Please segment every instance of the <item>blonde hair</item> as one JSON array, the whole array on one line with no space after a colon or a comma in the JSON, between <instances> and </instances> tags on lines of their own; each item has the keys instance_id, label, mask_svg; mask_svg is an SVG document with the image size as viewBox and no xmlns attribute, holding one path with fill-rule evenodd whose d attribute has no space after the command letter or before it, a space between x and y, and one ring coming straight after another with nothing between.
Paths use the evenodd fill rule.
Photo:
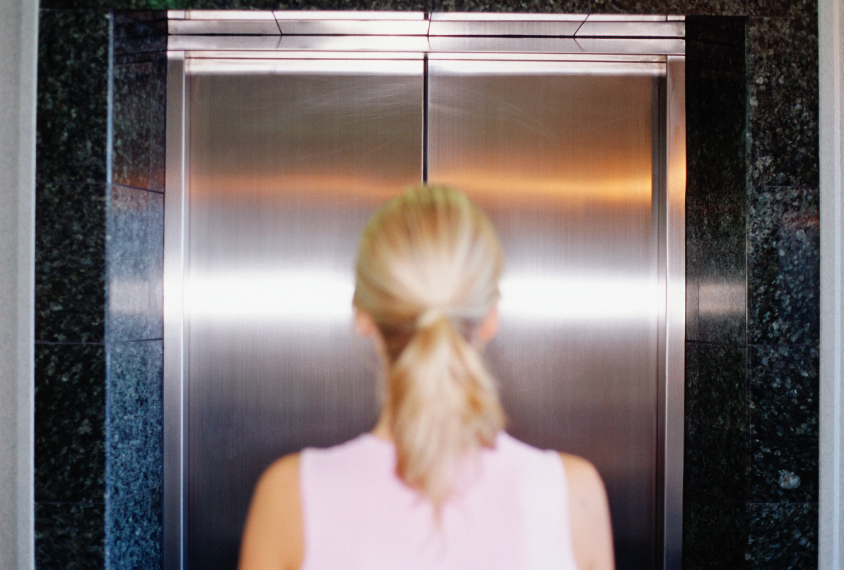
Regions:
<instances>
[{"instance_id":1,"label":"blonde hair","mask_svg":"<svg viewBox=\"0 0 844 570\"><path fill-rule=\"evenodd\" d=\"M445 187L422 187L411 189L384 204L371 219L363 233L357 255L354 306L371 315L380 333L387 363L386 403L391 413L391 428L397 452L397 473L405 483L430 497L437 512L453 489L454 477L467 454L482 447L491 447L505 421L496 386L479 355L477 333L482 321L496 305L503 260L501 249L490 222L464 194Z\"/></svg>"}]
</instances>

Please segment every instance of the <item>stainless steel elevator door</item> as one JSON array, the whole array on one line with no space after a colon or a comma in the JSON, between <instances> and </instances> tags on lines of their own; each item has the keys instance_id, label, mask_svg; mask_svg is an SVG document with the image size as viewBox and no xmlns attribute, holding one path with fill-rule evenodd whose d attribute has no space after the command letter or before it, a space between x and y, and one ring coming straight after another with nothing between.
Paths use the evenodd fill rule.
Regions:
<instances>
[{"instance_id":1,"label":"stainless steel elevator door","mask_svg":"<svg viewBox=\"0 0 844 570\"><path fill-rule=\"evenodd\" d=\"M420 182L422 158L422 62L338 62L283 62L272 73L227 75L203 74L189 76L189 256L187 556L189 568L207 570L235 568L242 526L252 489L261 471L275 458L306 446L325 446L341 442L373 427L376 417L375 368L370 347L351 333L352 268L357 236L376 204L399 189Z\"/></svg>"},{"instance_id":2,"label":"stainless steel elevator door","mask_svg":"<svg viewBox=\"0 0 844 570\"><path fill-rule=\"evenodd\" d=\"M498 336L488 348L488 357L501 384L510 433L536 446L577 453L592 461L604 477L610 498L619 570L653 568L656 531L658 258L657 227L654 204L654 145L658 131L658 78L630 65L601 70L594 64L526 62L431 61L429 65L428 180L462 188L488 211L501 236L506 258L501 304L502 325Z\"/></svg>"},{"instance_id":3,"label":"stainless steel elevator door","mask_svg":"<svg viewBox=\"0 0 844 570\"><path fill-rule=\"evenodd\" d=\"M510 432L530 443L584 455L597 465L609 486L619 569L654 568L657 443L658 260L654 173L660 80L643 66L528 62L465 62L430 59L426 91L422 61L284 61L242 66L242 73L215 73L213 64L188 68L188 253L186 373L187 383L187 561L194 570L234 568L248 499L258 475L275 457L304 447L336 444L372 427L377 414L373 349L354 335L351 324L352 266L356 242L368 216L383 199L424 178L465 189L493 218L507 255L501 307L502 331L487 349L490 364L501 385Z\"/></svg>"}]
</instances>

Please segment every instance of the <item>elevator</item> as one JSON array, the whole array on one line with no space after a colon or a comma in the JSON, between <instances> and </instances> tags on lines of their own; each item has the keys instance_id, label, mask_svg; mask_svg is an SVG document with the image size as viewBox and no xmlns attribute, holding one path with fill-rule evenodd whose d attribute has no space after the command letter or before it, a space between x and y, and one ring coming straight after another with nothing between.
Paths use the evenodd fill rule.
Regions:
<instances>
[{"instance_id":1,"label":"elevator","mask_svg":"<svg viewBox=\"0 0 844 570\"><path fill-rule=\"evenodd\" d=\"M679 568L682 512L685 144L683 18L666 16L615 17L392 13L171 11L170 15L165 234L165 569L235 569L244 516L258 475L277 457L306 447L338 444L374 427L378 411L375 352L352 328L353 265L357 239L369 215L386 199L420 182L453 186L466 192L493 220L505 252L500 331L484 353L501 389L509 433L533 445L582 455L594 463L607 483L619 570Z\"/></svg>"}]
</instances>

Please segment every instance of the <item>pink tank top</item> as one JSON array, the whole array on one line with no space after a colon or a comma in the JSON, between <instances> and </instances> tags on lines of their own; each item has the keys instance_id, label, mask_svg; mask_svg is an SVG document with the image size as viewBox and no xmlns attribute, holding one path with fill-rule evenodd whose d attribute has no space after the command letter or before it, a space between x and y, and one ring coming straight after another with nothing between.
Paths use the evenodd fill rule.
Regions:
<instances>
[{"instance_id":1,"label":"pink tank top","mask_svg":"<svg viewBox=\"0 0 844 570\"><path fill-rule=\"evenodd\" d=\"M461 490L443 506L439 528L435 522L431 503L403 483L395 474L395 450L393 444L366 433L344 444L326 449L304 449L300 459L300 486L304 531L304 570L576 570L571 538L568 487L562 461L558 453L538 450L501 432L493 449L484 449Z\"/></svg>"}]
</instances>

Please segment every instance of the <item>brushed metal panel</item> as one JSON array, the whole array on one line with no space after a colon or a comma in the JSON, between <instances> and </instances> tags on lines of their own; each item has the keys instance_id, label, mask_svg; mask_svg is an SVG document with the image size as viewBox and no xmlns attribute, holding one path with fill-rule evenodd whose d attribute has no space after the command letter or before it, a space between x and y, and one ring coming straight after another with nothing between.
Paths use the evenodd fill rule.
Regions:
<instances>
[{"instance_id":1,"label":"brushed metal panel","mask_svg":"<svg viewBox=\"0 0 844 570\"><path fill-rule=\"evenodd\" d=\"M272 11L262 10L187 10L180 13L172 10L168 15L168 19L207 20L267 20L271 21L275 20L275 16Z\"/></svg>"},{"instance_id":2,"label":"brushed metal panel","mask_svg":"<svg viewBox=\"0 0 844 570\"><path fill-rule=\"evenodd\" d=\"M430 15L430 21L459 21L482 22L566 22L573 21L582 22L587 18L587 14L563 14L541 13L505 13L483 12L432 12Z\"/></svg>"},{"instance_id":3,"label":"brushed metal panel","mask_svg":"<svg viewBox=\"0 0 844 570\"><path fill-rule=\"evenodd\" d=\"M569 38L530 37L522 38L509 37L501 38L437 36L431 35L429 39L431 52L476 52L495 53L504 52L530 54L576 54L583 53L606 54L685 54L685 42L681 39L666 38L658 39L631 39L579 37Z\"/></svg>"},{"instance_id":4,"label":"brushed metal panel","mask_svg":"<svg viewBox=\"0 0 844 570\"><path fill-rule=\"evenodd\" d=\"M667 21L668 17L663 14L640 15L606 14L589 14L586 19L593 22L605 21L614 22L660 22Z\"/></svg>"},{"instance_id":5,"label":"brushed metal panel","mask_svg":"<svg viewBox=\"0 0 844 570\"><path fill-rule=\"evenodd\" d=\"M482 53L452 52L450 53L431 53L427 55L430 60L466 60L489 61L543 61L566 62L583 62L606 63L619 62L628 63L660 63L664 65L666 61L666 56L649 54L635 55L572 53L561 54L545 53L533 53L529 54L490 52Z\"/></svg>"},{"instance_id":6,"label":"brushed metal panel","mask_svg":"<svg viewBox=\"0 0 844 570\"><path fill-rule=\"evenodd\" d=\"M685 36L685 23L678 21L644 22L638 21L609 21L593 20L591 18L586 20L576 33L576 37L610 37L617 36L634 38L653 37L674 37L681 38Z\"/></svg>"},{"instance_id":7,"label":"brushed metal panel","mask_svg":"<svg viewBox=\"0 0 844 570\"><path fill-rule=\"evenodd\" d=\"M253 60L265 59L270 60L285 60L289 59L304 60L360 60L361 55L353 52L275 51L245 50L203 50L199 51L188 51L185 55L190 61L191 66L197 61L205 59L228 60L238 59ZM367 61L378 60L424 60L425 54L418 52L374 52L366 54ZM642 61L660 61L664 63L665 57L652 56L653 60L642 59ZM626 56L630 58L639 58L647 56Z\"/></svg>"},{"instance_id":8,"label":"brushed metal panel","mask_svg":"<svg viewBox=\"0 0 844 570\"><path fill-rule=\"evenodd\" d=\"M356 51L360 52L383 51L395 52L400 51L424 52L429 50L429 42L427 36L313 36L309 35L297 36L283 35L278 49L287 50L340 51Z\"/></svg>"},{"instance_id":9,"label":"brushed metal panel","mask_svg":"<svg viewBox=\"0 0 844 570\"><path fill-rule=\"evenodd\" d=\"M432 20L429 33L433 36L541 36L568 37L573 36L583 22L582 18L552 21L514 20L506 21L484 20Z\"/></svg>"},{"instance_id":10,"label":"brushed metal panel","mask_svg":"<svg viewBox=\"0 0 844 570\"><path fill-rule=\"evenodd\" d=\"M280 75L190 75L190 205L189 316L188 559L190 569L234 568L245 511L257 476L275 458L308 445L323 446L341 442L371 428L376 418L375 359L370 346L351 332L352 263L359 233L377 203L421 178L423 63L417 60L407 75L296 73Z\"/></svg>"},{"instance_id":11,"label":"brushed metal panel","mask_svg":"<svg viewBox=\"0 0 844 570\"><path fill-rule=\"evenodd\" d=\"M277 36L282 35L275 20L246 20L242 19L222 20L200 20L169 20L168 25L168 32L172 35L264 35Z\"/></svg>"},{"instance_id":12,"label":"brushed metal panel","mask_svg":"<svg viewBox=\"0 0 844 570\"><path fill-rule=\"evenodd\" d=\"M272 13L278 21L289 20L404 20L425 20L425 12L403 11L397 11L377 10L373 11L359 10L277 10Z\"/></svg>"},{"instance_id":13,"label":"brushed metal panel","mask_svg":"<svg viewBox=\"0 0 844 570\"><path fill-rule=\"evenodd\" d=\"M184 290L187 255L187 197L185 184L186 136L187 118L183 52L169 52L168 57L166 136L166 186L163 284L164 288L163 324L164 358L164 377L163 410L164 419L163 520L163 570L182 570L184 561L184 498L186 417L184 412L185 390L185 352Z\"/></svg>"},{"instance_id":14,"label":"brushed metal panel","mask_svg":"<svg viewBox=\"0 0 844 570\"><path fill-rule=\"evenodd\" d=\"M168 39L168 51L260 51L331 53L339 52L376 54L386 52L426 52L440 54L454 53L503 54L523 54L530 58L543 55L591 54L612 59L616 55L683 55L685 51L685 40L673 38L650 39L608 38L553 38L543 37L523 38L507 37L503 38L435 36L247 36L171 35Z\"/></svg>"},{"instance_id":15,"label":"brushed metal panel","mask_svg":"<svg viewBox=\"0 0 844 570\"><path fill-rule=\"evenodd\" d=\"M633 65L627 62L577 61L538 61L512 60L477 60L470 63L466 61L430 58L431 65L435 66L438 75L458 75L462 76L498 74L510 77L548 75L558 76L563 75L605 75L616 76L620 75L631 76L641 75L652 76L665 76L667 65L663 62L639 62Z\"/></svg>"},{"instance_id":16,"label":"brushed metal panel","mask_svg":"<svg viewBox=\"0 0 844 570\"><path fill-rule=\"evenodd\" d=\"M665 223L666 261L666 293L665 402L665 443L664 510L664 569L678 570L682 567L684 434L685 308L685 215L686 159L685 82L685 57L668 57L666 112L666 219Z\"/></svg>"},{"instance_id":17,"label":"brushed metal panel","mask_svg":"<svg viewBox=\"0 0 844 570\"><path fill-rule=\"evenodd\" d=\"M169 35L167 39L168 51L216 50L274 50L278 49L283 37L277 36L214 36L192 35Z\"/></svg>"},{"instance_id":18,"label":"brushed metal panel","mask_svg":"<svg viewBox=\"0 0 844 570\"><path fill-rule=\"evenodd\" d=\"M685 40L678 38L637 38L633 39L622 38L576 37L576 42L581 52L588 53L621 54L648 54L685 55Z\"/></svg>"},{"instance_id":19,"label":"brushed metal panel","mask_svg":"<svg viewBox=\"0 0 844 570\"><path fill-rule=\"evenodd\" d=\"M406 35L424 36L428 34L429 22L424 20L395 19L397 20L376 19L372 20L344 19L330 20L326 19L306 20L291 20L286 19L277 21L283 35L385 35L389 36Z\"/></svg>"},{"instance_id":20,"label":"brushed metal panel","mask_svg":"<svg viewBox=\"0 0 844 570\"><path fill-rule=\"evenodd\" d=\"M422 54L402 54L406 59L365 60L351 59L289 59L279 58L243 59L221 58L194 58L186 62L186 73L190 75L300 75L304 73L311 75L359 75L364 74L372 76L383 75L407 76L419 70L421 66ZM415 55L414 59L409 59L409 55ZM664 63L662 67L664 75Z\"/></svg>"},{"instance_id":21,"label":"brushed metal panel","mask_svg":"<svg viewBox=\"0 0 844 570\"><path fill-rule=\"evenodd\" d=\"M574 452L593 461L605 478L610 495L619 569L652 569L656 563L657 375L659 304L657 221L655 216L653 152L658 122L654 112L660 79L636 74L595 76L568 72L512 76L504 68L496 74L492 61L485 64L486 74L477 73L476 62L429 62L429 181L461 187L489 212L501 236L507 264L501 287L501 332L488 348L488 357L501 384L510 432L535 445Z\"/></svg>"}]
</instances>

